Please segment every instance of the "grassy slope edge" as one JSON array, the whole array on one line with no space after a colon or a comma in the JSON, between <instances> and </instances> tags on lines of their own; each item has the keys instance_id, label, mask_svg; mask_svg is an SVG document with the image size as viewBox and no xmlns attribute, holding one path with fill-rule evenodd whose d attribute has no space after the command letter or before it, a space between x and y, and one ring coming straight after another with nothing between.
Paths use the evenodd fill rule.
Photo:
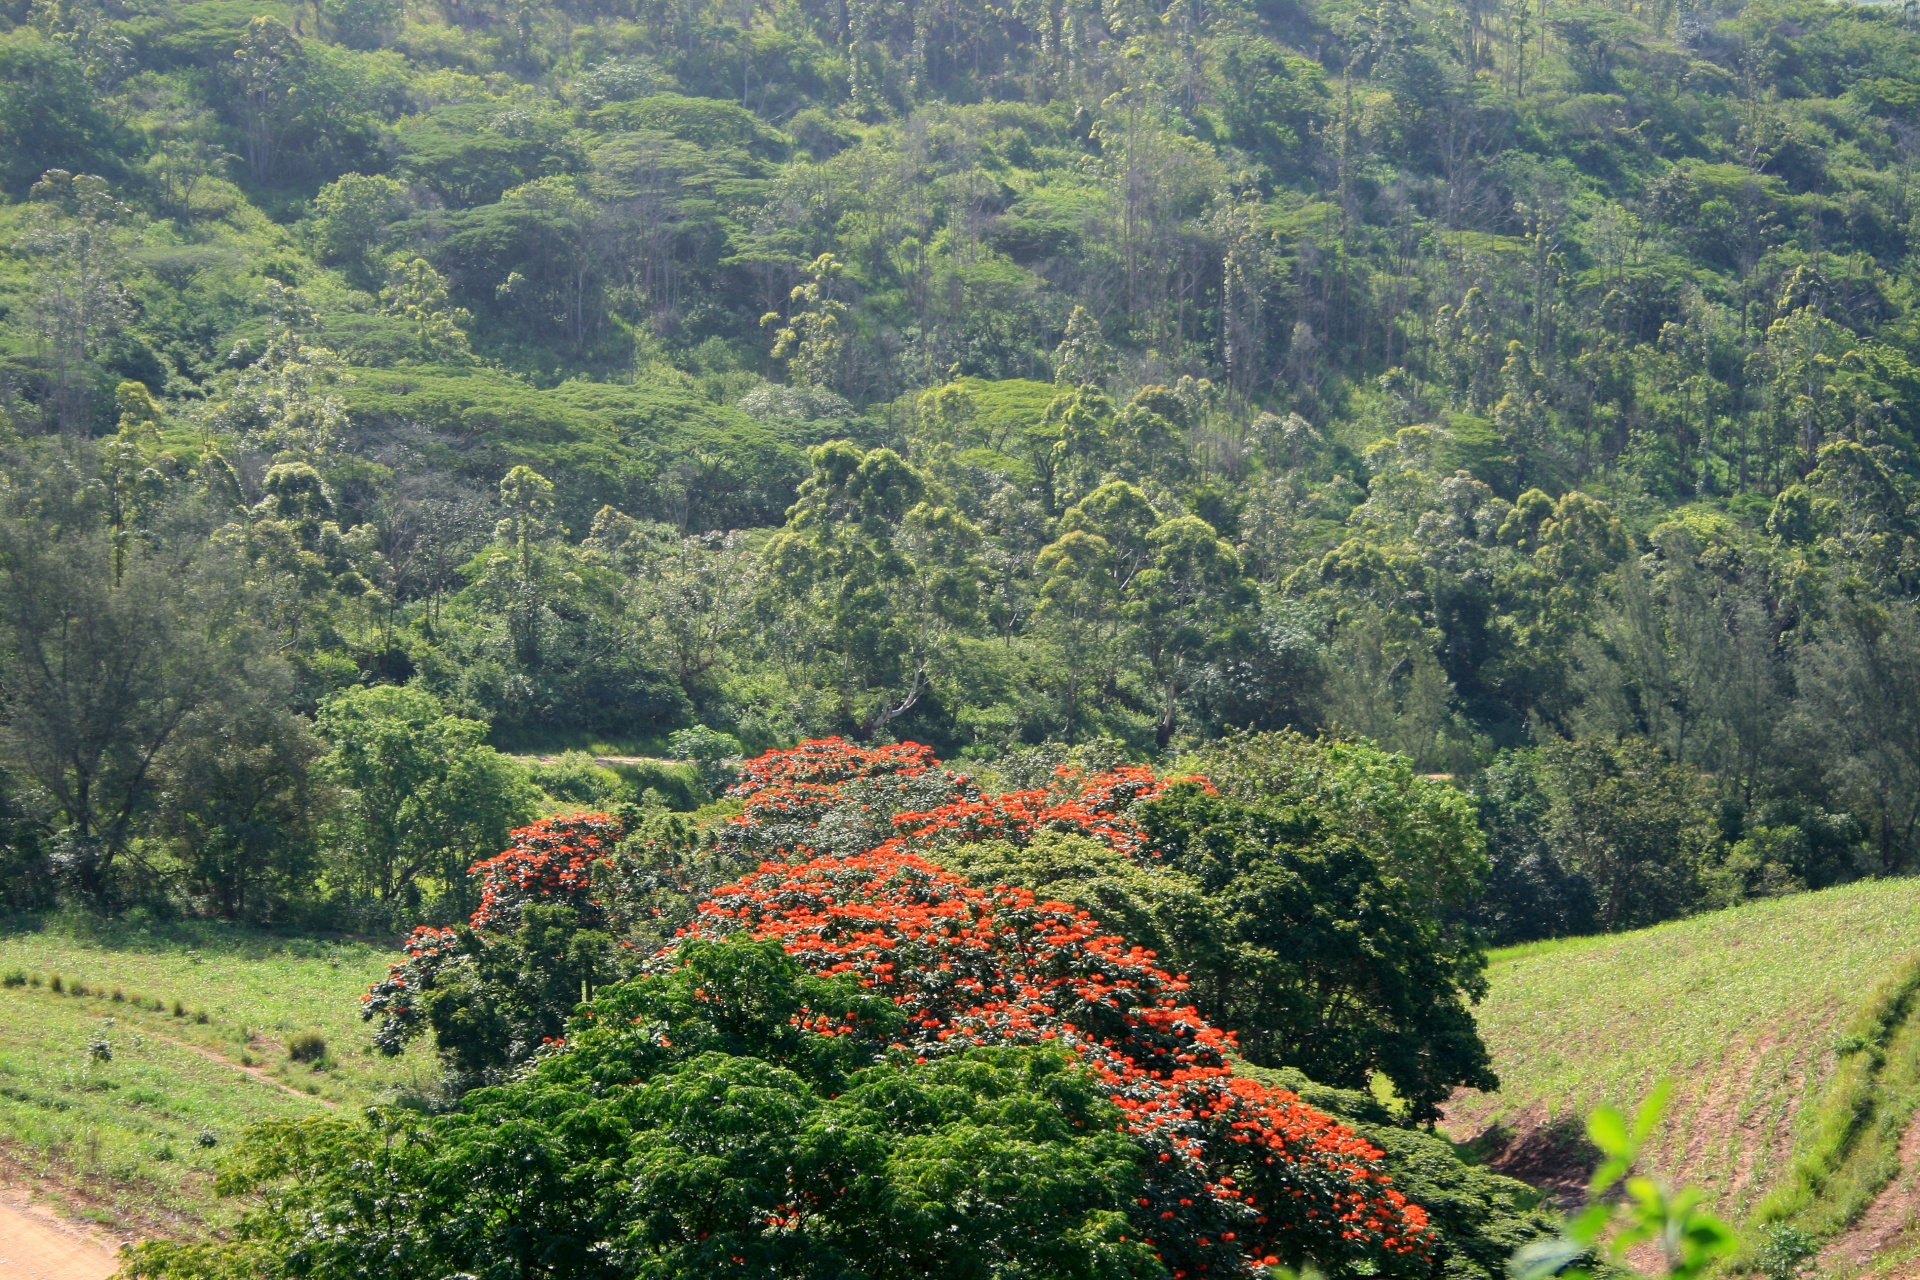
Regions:
<instances>
[{"instance_id":1,"label":"grassy slope edge","mask_svg":"<svg viewBox=\"0 0 1920 1280\"><path fill-rule=\"evenodd\" d=\"M230 1141L260 1120L320 1114L328 1104L348 1107L430 1083L436 1072L429 1055L384 1058L372 1052L370 1030L356 1017L357 997L385 968L393 953L369 945L201 923L124 927L57 919L0 925L0 975L39 982L0 985L0 1168L23 1176L74 1214L131 1234L196 1236L230 1222L238 1207L212 1195L213 1174ZM321 1034L328 1048L321 1063L291 1061L287 1042L300 1032ZM93 1045L104 1043L111 1057L95 1057ZM49 990L56 973L67 992ZM250 1061L267 1080L242 1069ZM70 994L78 982L89 994Z\"/></svg>"},{"instance_id":2,"label":"grassy slope edge","mask_svg":"<svg viewBox=\"0 0 1920 1280\"><path fill-rule=\"evenodd\" d=\"M1751 1226L1783 1220L1830 1239L1857 1219L1900 1169L1899 1147L1920 1096L1920 954L1913 943L1920 916L1920 882L1880 881L1756 903L1628 934L1530 945L1495 953L1481 1023L1505 1087L1496 1095L1463 1094L1450 1107L1447 1128L1457 1139L1478 1141L1498 1167L1573 1194L1586 1173L1578 1117L1598 1102L1635 1103L1663 1075L1675 1079L1674 1099L1650 1160L1660 1175L1702 1186L1717 1212Z\"/></svg>"}]
</instances>

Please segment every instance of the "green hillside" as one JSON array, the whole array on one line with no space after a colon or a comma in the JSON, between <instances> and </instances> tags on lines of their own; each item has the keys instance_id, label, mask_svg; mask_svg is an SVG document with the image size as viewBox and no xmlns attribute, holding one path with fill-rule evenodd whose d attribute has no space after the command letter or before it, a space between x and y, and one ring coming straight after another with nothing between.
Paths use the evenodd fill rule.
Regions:
<instances>
[{"instance_id":1,"label":"green hillside","mask_svg":"<svg viewBox=\"0 0 1920 1280\"><path fill-rule=\"evenodd\" d=\"M1700 1185L1723 1216L1753 1225L1784 1218L1826 1237L1841 1233L1900 1165L1900 1140L1914 1111L1915 1037L1907 1016L1920 952L1920 883L1878 881L1766 901L1620 935L1557 940L1506 949L1490 958L1491 993L1479 1010L1479 1024L1503 1084L1498 1094L1462 1093L1449 1108L1447 1126L1456 1139L1478 1139L1495 1166L1562 1189L1577 1187L1586 1171L1579 1117L1598 1103L1634 1104L1663 1077L1674 1080L1674 1096L1649 1163L1666 1177Z\"/></svg>"}]
</instances>

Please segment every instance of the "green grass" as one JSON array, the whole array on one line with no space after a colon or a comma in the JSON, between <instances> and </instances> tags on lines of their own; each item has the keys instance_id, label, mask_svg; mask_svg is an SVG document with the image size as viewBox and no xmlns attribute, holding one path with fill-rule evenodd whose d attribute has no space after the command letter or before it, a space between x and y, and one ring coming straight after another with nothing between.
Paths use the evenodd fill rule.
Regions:
<instances>
[{"instance_id":1,"label":"green grass","mask_svg":"<svg viewBox=\"0 0 1920 1280\"><path fill-rule=\"evenodd\" d=\"M1878 1034L1884 1047L1904 1046L1905 1004L1889 1015L1887 1002L1920 961L1920 880L1871 882L1751 904L1625 935L1561 940L1497 951L1490 960L1491 993L1477 1013L1503 1087L1497 1094L1464 1096L1450 1108L1449 1127L1458 1138L1497 1125L1522 1133L1572 1126L1597 1103L1634 1106L1662 1076L1675 1079L1674 1097L1648 1162L1663 1176L1700 1185L1723 1216L1743 1219L1769 1194L1805 1180L1804 1158L1816 1151L1820 1169L1837 1169L1858 1157L1857 1131L1837 1135L1835 1116L1886 1110L1861 1099L1860 1089L1879 1089L1877 1067L1862 1084L1847 1073L1873 1054L1838 1049ZM1799 1217L1820 1197L1839 1213L1836 1185L1824 1185L1790 1212ZM1844 1199L1856 1203L1876 1174L1850 1176Z\"/></svg>"},{"instance_id":2,"label":"green grass","mask_svg":"<svg viewBox=\"0 0 1920 1280\"><path fill-rule=\"evenodd\" d=\"M204 925L91 930L59 920L0 928L0 978L38 978L38 984L0 985L0 1156L63 1193L69 1209L117 1227L195 1236L229 1221L235 1209L215 1202L210 1187L217 1162L250 1125L271 1118L322 1114L327 1102L347 1107L427 1086L436 1073L429 1055L387 1059L371 1051L369 1026L357 1017L358 996L396 954L364 943L286 936ZM285 1045L302 1031L323 1036L328 1052L319 1063L291 1062ZM297 1092L289 1093L239 1069L248 1061ZM94 1058L89 1045L105 1041L112 1059ZM49 990L56 973L68 994ZM70 994L77 981L91 994Z\"/></svg>"}]
</instances>

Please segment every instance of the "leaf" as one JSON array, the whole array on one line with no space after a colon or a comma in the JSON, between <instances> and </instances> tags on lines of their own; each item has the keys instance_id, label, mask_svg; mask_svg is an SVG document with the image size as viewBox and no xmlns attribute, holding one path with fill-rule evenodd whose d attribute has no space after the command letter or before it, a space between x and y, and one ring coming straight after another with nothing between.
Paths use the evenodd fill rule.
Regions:
<instances>
[{"instance_id":1,"label":"leaf","mask_svg":"<svg viewBox=\"0 0 1920 1280\"><path fill-rule=\"evenodd\" d=\"M1524 1246L1513 1255L1508 1265L1509 1280L1540 1280L1561 1275L1563 1269L1587 1251L1584 1245L1566 1236L1535 1240ZM1585 1276L1584 1272L1566 1274Z\"/></svg>"},{"instance_id":2,"label":"leaf","mask_svg":"<svg viewBox=\"0 0 1920 1280\"><path fill-rule=\"evenodd\" d=\"M1589 1136L1602 1153L1614 1159L1625 1161L1631 1159L1631 1145L1624 1118L1618 1110L1610 1106L1602 1106L1595 1109L1587 1118L1587 1131Z\"/></svg>"}]
</instances>

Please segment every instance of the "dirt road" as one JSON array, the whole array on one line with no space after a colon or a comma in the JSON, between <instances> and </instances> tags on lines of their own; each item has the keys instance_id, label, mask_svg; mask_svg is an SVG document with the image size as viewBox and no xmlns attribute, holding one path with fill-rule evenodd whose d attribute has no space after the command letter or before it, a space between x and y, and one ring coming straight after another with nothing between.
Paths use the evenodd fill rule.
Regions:
<instances>
[{"instance_id":1,"label":"dirt road","mask_svg":"<svg viewBox=\"0 0 1920 1280\"><path fill-rule=\"evenodd\" d=\"M0 1280L105 1280L117 1272L120 1262L112 1243L64 1221L38 1205L0 1201Z\"/></svg>"}]
</instances>

